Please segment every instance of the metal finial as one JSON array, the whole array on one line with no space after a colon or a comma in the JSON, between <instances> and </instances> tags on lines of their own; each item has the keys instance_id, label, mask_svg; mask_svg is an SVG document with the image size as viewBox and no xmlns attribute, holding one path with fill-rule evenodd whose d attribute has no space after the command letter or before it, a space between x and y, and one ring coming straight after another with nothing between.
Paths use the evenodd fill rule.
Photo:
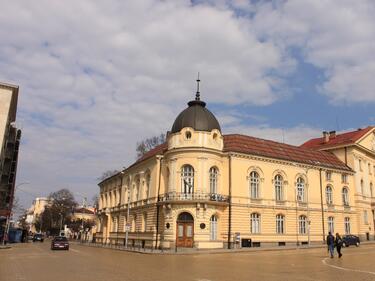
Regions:
<instances>
[{"instance_id":1,"label":"metal finial","mask_svg":"<svg viewBox=\"0 0 375 281\"><path fill-rule=\"evenodd\" d=\"M198 77L196 81L197 81L197 90L195 99L196 101L200 101L200 93L199 88L200 84L199 71L198 73Z\"/></svg>"}]
</instances>

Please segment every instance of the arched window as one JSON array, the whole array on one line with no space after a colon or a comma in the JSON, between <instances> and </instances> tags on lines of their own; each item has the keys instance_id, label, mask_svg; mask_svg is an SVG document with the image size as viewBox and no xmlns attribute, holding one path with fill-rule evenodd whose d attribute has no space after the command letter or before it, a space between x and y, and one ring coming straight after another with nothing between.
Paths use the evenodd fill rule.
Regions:
<instances>
[{"instance_id":1,"label":"arched window","mask_svg":"<svg viewBox=\"0 0 375 281\"><path fill-rule=\"evenodd\" d=\"M284 215L280 214L279 213L276 217L276 233L279 234L284 234L284 223L285 219Z\"/></svg>"},{"instance_id":2,"label":"arched window","mask_svg":"<svg viewBox=\"0 0 375 281\"><path fill-rule=\"evenodd\" d=\"M274 179L275 193L275 197L276 201L280 201L283 200L283 178L280 174L276 175Z\"/></svg>"},{"instance_id":3,"label":"arched window","mask_svg":"<svg viewBox=\"0 0 375 281\"><path fill-rule=\"evenodd\" d=\"M210 222L210 240L217 240L217 222L218 220L216 216L214 214L212 217L211 215Z\"/></svg>"},{"instance_id":4,"label":"arched window","mask_svg":"<svg viewBox=\"0 0 375 281\"><path fill-rule=\"evenodd\" d=\"M259 174L257 172L253 171L250 174L250 197L255 199L259 198Z\"/></svg>"},{"instance_id":5,"label":"arched window","mask_svg":"<svg viewBox=\"0 0 375 281\"><path fill-rule=\"evenodd\" d=\"M211 167L209 171L210 183L210 193L215 194L219 192L217 192L218 176L218 169L215 167Z\"/></svg>"},{"instance_id":6,"label":"arched window","mask_svg":"<svg viewBox=\"0 0 375 281\"><path fill-rule=\"evenodd\" d=\"M342 195L343 205L345 206L349 206L349 197L348 190L345 186L342 190Z\"/></svg>"},{"instance_id":7,"label":"arched window","mask_svg":"<svg viewBox=\"0 0 375 281\"><path fill-rule=\"evenodd\" d=\"M307 226L307 217L303 215L299 216L299 233L302 234L306 234L307 230L306 232Z\"/></svg>"},{"instance_id":8,"label":"arched window","mask_svg":"<svg viewBox=\"0 0 375 281\"><path fill-rule=\"evenodd\" d=\"M350 219L349 217L345 217L344 222L345 234L348 235L349 235L351 231L350 228Z\"/></svg>"},{"instance_id":9,"label":"arched window","mask_svg":"<svg viewBox=\"0 0 375 281\"><path fill-rule=\"evenodd\" d=\"M331 186L327 186L326 189L326 201L327 205L332 205L333 201L332 187Z\"/></svg>"},{"instance_id":10,"label":"arched window","mask_svg":"<svg viewBox=\"0 0 375 281\"><path fill-rule=\"evenodd\" d=\"M250 228L251 233L257 234L255 233L260 233L260 214L256 213L252 213L250 216L250 224L251 230Z\"/></svg>"},{"instance_id":11,"label":"arched window","mask_svg":"<svg viewBox=\"0 0 375 281\"><path fill-rule=\"evenodd\" d=\"M184 165L182 168L181 173L181 192L187 194L192 194L194 191L194 170L192 166L188 165Z\"/></svg>"},{"instance_id":12,"label":"arched window","mask_svg":"<svg viewBox=\"0 0 375 281\"><path fill-rule=\"evenodd\" d=\"M328 217L328 231L332 233L333 235L334 233L334 217Z\"/></svg>"},{"instance_id":13,"label":"arched window","mask_svg":"<svg viewBox=\"0 0 375 281\"><path fill-rule=\"evenodd\" d=\"M305 200L305 182L303 178L301 177L300 176L297 180L297 187L296 185L297 191L297 201L304 202Z\"/></svg>"}]
</instances>

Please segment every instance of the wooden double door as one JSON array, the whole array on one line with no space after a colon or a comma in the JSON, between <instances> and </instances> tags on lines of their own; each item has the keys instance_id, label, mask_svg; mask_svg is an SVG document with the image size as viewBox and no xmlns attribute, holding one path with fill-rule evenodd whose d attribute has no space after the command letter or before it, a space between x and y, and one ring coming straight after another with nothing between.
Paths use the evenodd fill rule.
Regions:
<instances>
[{"instance_id":1,"label":"wooden double door","mask_svg":"<svg viewBox=\"0 0 375 281\"><path fill-rule=\"evenodd\" d=\"M177 247L193 247L194 237L194 222L193 218L190 214L186 213L181 213L183 214L180 214L177 221L176 242Z\"/></svg>"}]
</instances>

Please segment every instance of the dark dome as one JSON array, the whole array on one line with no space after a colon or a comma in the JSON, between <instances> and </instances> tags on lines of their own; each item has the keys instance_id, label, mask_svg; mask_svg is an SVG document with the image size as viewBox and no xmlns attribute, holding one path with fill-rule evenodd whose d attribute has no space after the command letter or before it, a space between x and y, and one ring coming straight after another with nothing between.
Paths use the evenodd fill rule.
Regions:
<instances>
[{"instance_id":1,"label":"dark dome","mask_svg":"<svg viewBox=\"0 0 375 281\"><path fill-rule=\"evenodd\" d=\"M216 118L209 110L205 108L206 103L199 100L199 95L197 99L189 102L188 105L189 107L184 110L179 114L174 122L173 127L172 125L171 133L175 133L181 131L181 129L186 127L190 127L197 131L206 131L210 132L214 129L221 131L220 126Z\"/></svg>"}]
</instances>

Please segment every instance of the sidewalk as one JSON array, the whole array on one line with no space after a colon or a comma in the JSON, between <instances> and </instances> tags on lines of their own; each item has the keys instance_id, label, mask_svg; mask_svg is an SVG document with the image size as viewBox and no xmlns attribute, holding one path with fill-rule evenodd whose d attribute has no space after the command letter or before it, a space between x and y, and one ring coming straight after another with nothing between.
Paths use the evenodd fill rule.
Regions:
<instances>
[{"instance_id":1,"label":"sidewalk","mask_svg":"<svg viewBox=\"0 0 375 281\"><path fill-rule=\"evenodd\" d=\"M309 246L305 245L301 246L276 246L260 247L256 247L233 249L205 249L185 248L169 249L163 250L159 249L133 248L125 248L124 246L106 245L99 244L93 243L88 243L74 242L74 241L70 242L76 245L94 247L98 247L117 250L145 254L152 254L175 255L185 255L208 254L218 254L251 252L266 251L275 251L298 250L305 250L321 248L325 248L328 247L324 244L314 244ZM362 245L371 244L375 244L375 241L365 241L360 244Z\"/></svg>"}]
</instances>

